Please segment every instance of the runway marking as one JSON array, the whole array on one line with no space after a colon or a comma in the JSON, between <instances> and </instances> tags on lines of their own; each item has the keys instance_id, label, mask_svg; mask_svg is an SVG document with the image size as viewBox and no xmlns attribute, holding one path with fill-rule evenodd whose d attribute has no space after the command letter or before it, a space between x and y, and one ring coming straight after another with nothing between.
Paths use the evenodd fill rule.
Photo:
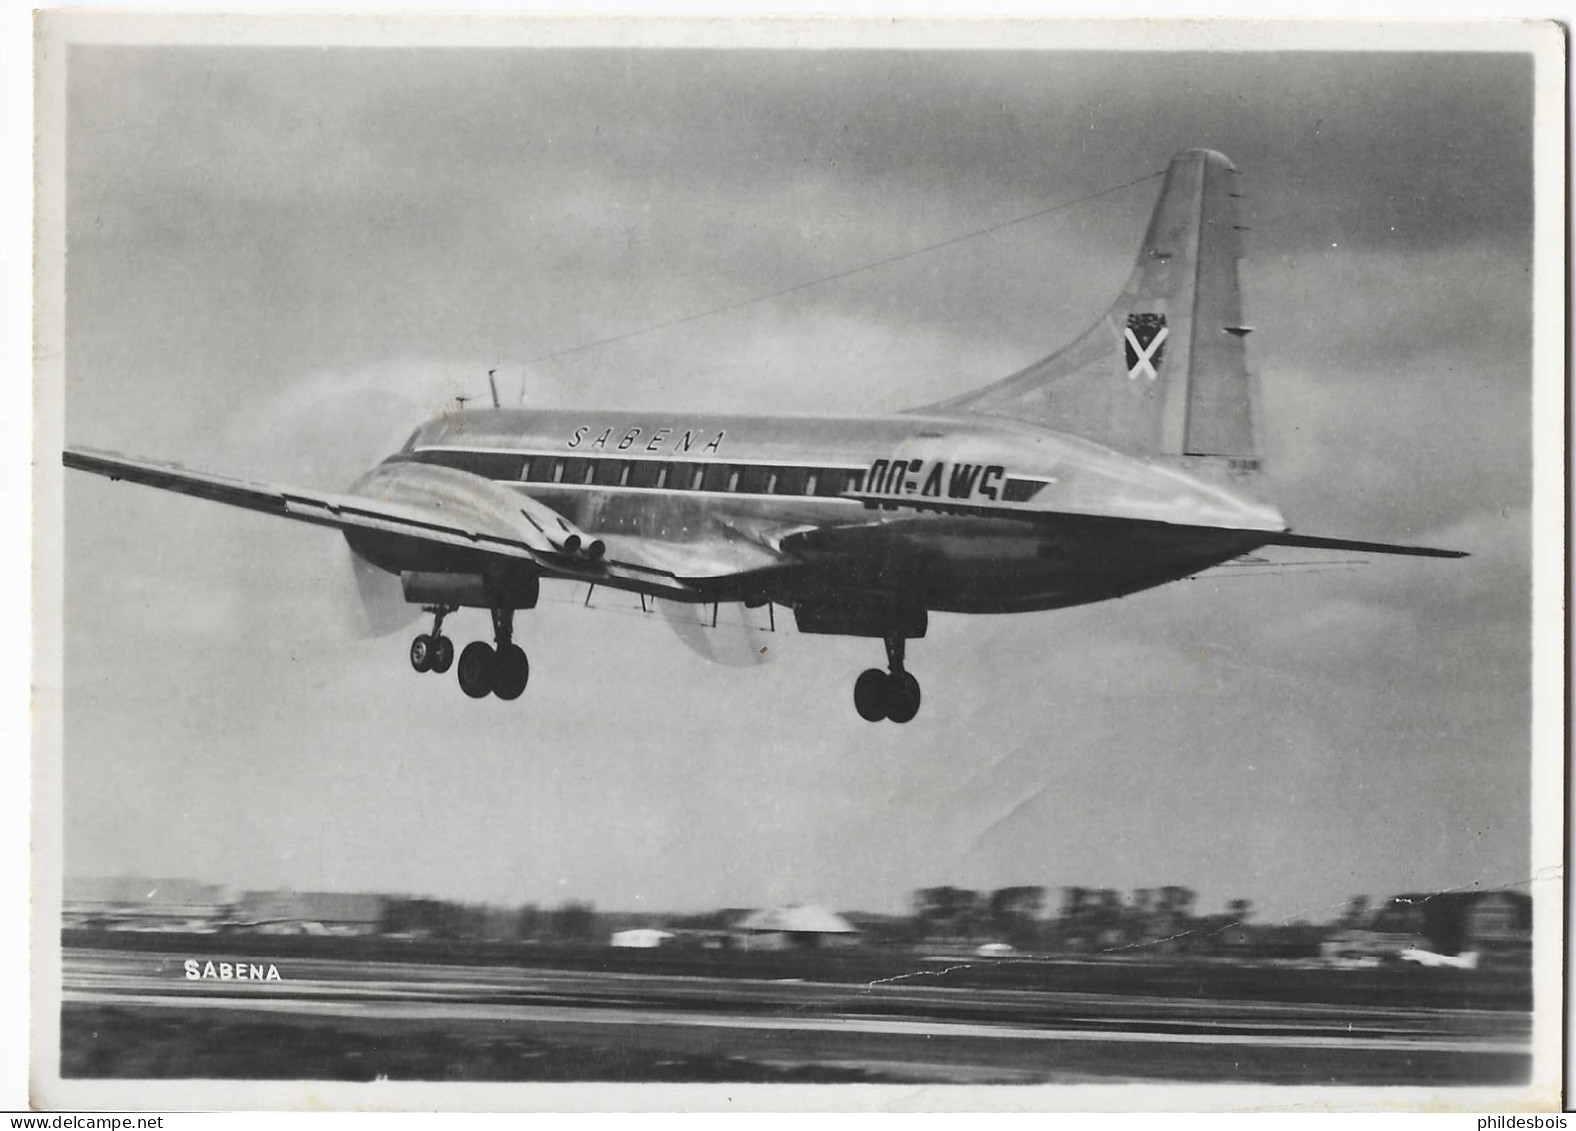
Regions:
<instances>
[{"instance_id":1,"label":"runway marking","mask_svg":"<svg viewBox=\"0 0 1576 1131\"><path fill-rule=\"evenodd\" d=\"M394 1002L331 1002L284 999L225 998L151 994L131 999L138 1005L160 1008L189 1008L411 1020L485 1020L629 1026L653 1026L807 1032L859 1033L924 1037L971 1037L1003 1040L1228 1045L1287 1048L1412 1051L1530 1055L1530 1046L1501 1041L1445 1039L1345 1037L1263 1034L1194 1034L1044 1029L957 1022L854 1018L743 1018L590 1007L491 1006L433 1002L425 1006ZM126 995L68 990L62 996L66 1002L127 1005Z\"/></svg>"},{"instance_id":2,"label":"runway marking","mask_svg":"<svg viewBox=\"0 0 1576 1131\"><path fill-rule=\"evenodd\" d=\"M344 1005L358 1004L358 998L372 1003L515 1007L608 1009L639 1004L626 995L584 999L580 1002L559 1004L528 1000L533 996L558 997L529 986L447 982L440 993L433 982L402 987L395 983L340 982L291 982L288 995L281 995L275 985L225 984L221 987L209 981L188 985L167 979L139 978L77 978L68 990L100 993L135 1002L148 996L222 1000L248 995L277 1000L293 1000L315 1007L321 998L338 997ZM1116 1026L1143 1033L1142 1027L1235 1031L1251 1036L1256 1031L1302 1030L1301 1036L1325 1032L1392 1040L1410 1037L1426 1040L1432 1033L1426 1026L1400 1024L1394 1019L1327 1020L1322 1018L1265 1020L1200 1016L1162 1017L1063 1014L1045 1018L1082 1031L1105 1032ZM484 1002L466 1000L478 991L525 1000ZM780 1008L832 1007L835 1002L782 1003ZM1524 1025L1498 1031L1502 1036L1526 1035ZM1014 1022L1011 1017L985 1023L993 1027ZM857 1009L843 1015L851 1019L868 1016ZM671 1003L663 1003L672 1016L687 1016L673 1011ZM699 1004L712 1004L695 997L688 999ZM1032 1017L1017 1020L1028 1023L1038 1019Z\"/></svg>"}]
</instances>

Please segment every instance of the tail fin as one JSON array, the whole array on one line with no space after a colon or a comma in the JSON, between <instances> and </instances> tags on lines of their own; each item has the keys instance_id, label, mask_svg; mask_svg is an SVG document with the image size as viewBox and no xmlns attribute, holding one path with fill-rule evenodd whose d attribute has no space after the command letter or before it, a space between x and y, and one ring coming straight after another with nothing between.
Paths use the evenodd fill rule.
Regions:
<instances>
[{"instance_id":1,"label":"tail fin","mask_svg":"<svg viewBox=\"0 0 1576 1131\"><path fill-rule=\"evenodd\" d=\"M1245 366L1238 272L1241 243L1236 215L1236 169L1224 155L1204 149L1189 149L1172 158L1136 264L1118 299L1094 326L1057 353L983 389L928 408L932 411L974 413L1023 420L1078 435L1133 454L1228 457L1238 470L1257 467L1256 390Z\"/></svg>"}]
</instances>

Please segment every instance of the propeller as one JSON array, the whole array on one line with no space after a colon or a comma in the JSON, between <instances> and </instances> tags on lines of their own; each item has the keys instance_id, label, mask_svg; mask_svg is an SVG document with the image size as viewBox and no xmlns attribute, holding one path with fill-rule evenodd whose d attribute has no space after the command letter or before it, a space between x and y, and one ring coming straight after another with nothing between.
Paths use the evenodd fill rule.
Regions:
<instances>
[{"instance_id":1,"label":"propeller","mask_svg":"<svg viewBox=\"0 0 1576 1131\"><path fill-rule=\"evenodd\" d=\"M350 372L324 371L290 384L261 405L237 415L226 436L226 466L214 468L290 485L340 491L403 444L412 430L424 420L453 407L462 386L452 378L453 368L397 365ZM304 634L326 640L359 639L396 632L422 617L421 609L404 601L400 580L355 555L341 537L329 535L314 539L320 549L308 552L307 559L279 563L277 568L290 574L278 580L299 594L292 618Z\"/></svg>"},{"instance_id":2,"label":"propeller","mask_svg":"<svg viewBox=\"0 0 1576 1131\"><path fill-rule=\"evenodd\" d=\"M776 658L785 633L782 618L777 618L777 625L772 629L773 614L766 608L748 609L741 605L691 605L670 601L660 601L664 619L675 634L689 649L708 661L732 667L762 666Z\"/></svg>"},{"instance_id":3,"label":"propeller","mask_svg":"<svg viewBox=\"0 0 1576 1131\"><path fill-rule=\"evenodd\" d=\"M341 541L334 547L341 560L338 576L348 580L347 587L353 587L353 593L343 594L338 604L341 613L350 613L342 627L344 634L359 638L386 636L405 628L423 616L421 607L405 600L400 578L376 567L351 550L348 545Z\"/></svg>"}]
</instances>

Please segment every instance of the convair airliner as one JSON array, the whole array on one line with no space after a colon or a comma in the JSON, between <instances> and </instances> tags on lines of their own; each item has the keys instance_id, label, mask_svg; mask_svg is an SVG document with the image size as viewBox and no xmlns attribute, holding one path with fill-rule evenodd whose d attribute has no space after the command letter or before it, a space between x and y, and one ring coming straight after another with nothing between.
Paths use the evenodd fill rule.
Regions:
<instances>
[{"instance_id":1,"label":"convair airliner","mask_svg":"<svg viewBox=\"0 0 1576 1131\"><path fill-rule=\"evenodd\" d=\"M75 446L63 452L68 467L338 529L361 571L397 576L404 600L431 613L433 627L412 640L408 659L417 672L446 672L456 659L443 619L461 606L490 609L495 640L469 642L458 656L457 682L467 696L516 699L528 685L528 658L513 638L514 613L535 608L544 579L583 582L676 602L783 606L802 632L883 640L887 665L862 672L854 683L853 704L864 720L909 722L920 708L920 685L906 667L906 642L926 636L929 613L1019 614L1108 600L1190 576L1271 545L1455 558L1459 552L1293 534L1266 494L1258 443L1258 396L1246 363L1238 278L1237 169L1220 153L1194 148L1172 158L1133 270L1120 295L1096 323L1061 350L982 389L891 416L825 418L483 408L446 413L416 428L404 445L339 495L242 480Z\"/></svg>"}]
</instances>

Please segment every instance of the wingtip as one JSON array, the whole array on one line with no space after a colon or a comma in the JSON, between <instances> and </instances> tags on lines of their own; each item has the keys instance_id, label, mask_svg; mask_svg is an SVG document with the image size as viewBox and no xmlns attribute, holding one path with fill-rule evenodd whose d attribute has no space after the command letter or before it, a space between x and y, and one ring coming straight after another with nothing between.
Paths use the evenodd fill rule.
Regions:
<instances>
[{"instance_id":1,"label":"wingtip","mask_svg":"<svg viewBox=\"0 0 1576 1131\"><path fill-rule=\"evenodd\" d=\"M1200 160L1217 165L1232 173L1240 172L1229 157L1219 151L1203 147L1193 147L1181 151L1174 155L1171 163L1175 164L1191 160Z\"/></svg>"},{"instance_id":2,"label":"wingtip","mask_svg":"<svg viewBox=\"0 0 1576 1131\"><path fill-rule=\"evenodd\" d=\"M1272 545L1298 546L1308 548L1395 555L1459 559L1469 557L1469 552L1431 547L1363 541L1296 534L1287 530L1269 539L1265 544Z\"/></svg>"}]
</instances>

